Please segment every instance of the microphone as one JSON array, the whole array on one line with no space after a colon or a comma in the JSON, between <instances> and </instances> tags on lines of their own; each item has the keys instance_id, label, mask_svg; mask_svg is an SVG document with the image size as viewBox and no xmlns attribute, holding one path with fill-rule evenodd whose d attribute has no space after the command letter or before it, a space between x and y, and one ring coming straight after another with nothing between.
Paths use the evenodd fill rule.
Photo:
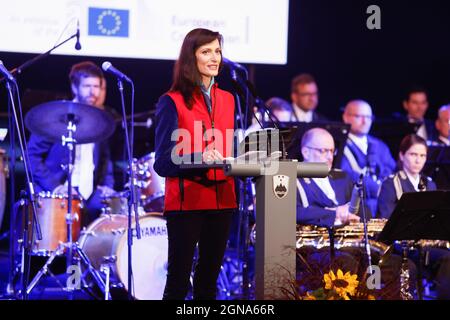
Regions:
<instances>
[{"instance_id":1,"label":"microphone","mask_svg":"<svg viewBox=\"0 0 450 320\"><path fill-rule=\"evenodd\" d=\"M359 192L361 187L362 189L362 183L363 175L360 175L360 179L358 183L355 183L353 188L350 202L349 209L349 213L357 215L358 214L361 200L361 199Z\"/></svg>"},{"instance_id":2,"label":"microphone","mask_svg":"<svg viewBox=\"0 0 450 320\"><path fill-rule=\"evenodd\" d=\"M106 72L110 73L113 75L114 75L121 80L124 80L128 82L132 83L132 81L130 78L120 71L113 66L112 65L109 61L105 61L102 65L102 69Z\"/></svg>"},{"instance_id":3,"label":"microphone","mask_svg":"<svg viewBox=\"0 0 450 320\"><path fill-rule=\"evenodd\" d=\"M80 41L80 35L79 24L79 20L77 20L77 24L76 41L75 48L76 50L80 50L81 49L81 45L79 39Z\"/></svg>"},{"instance_id":4,"label":"microphone","mask_svg":"<svg viewBox=\"0 0 450 320\"><path fill-rule=\"evenodd\" d=\"M240 64L236 62L234 62L224 57L222 57L222 60L224 64L228 66L231 70L235 70L237 69L245 71L247 71L247 69L243 66Z\"/></svg>"},{"instance_id":5,"label":"microphone","mask_svg":"<svg viewBox=\"0 0 450 320\"><path fill-rule=\"evenodd\" d=\"M0 59L0 74L2 74L6 79L10 81L15 82L15 78L14 77L6 68L3 64L3 63Z\"/></svg>"}]
</instances>

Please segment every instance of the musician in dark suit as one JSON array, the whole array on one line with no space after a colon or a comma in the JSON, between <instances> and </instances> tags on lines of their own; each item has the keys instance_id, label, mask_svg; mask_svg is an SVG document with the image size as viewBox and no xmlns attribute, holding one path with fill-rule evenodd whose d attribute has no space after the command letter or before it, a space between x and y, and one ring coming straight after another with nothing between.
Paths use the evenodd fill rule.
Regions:
<instances>
[{"instance_id":1,"label":"musician in dark suit","mask_svg":"<svg viewBox=\"0 0 450 320\"><path fill-rule=\"evenodd\" d=\"M440 108L438 112L438 117L435 122L435 126L438 133L438 137L433 141L429 144L432 146L450 146L450 103L449 105L445 105Z\"/></svg>"},{"instance_id":2,"label":"musician in dark suit","mask_svg":"<svg viewBox=\"0 0 450 320\"><path fill-rule=\"evenodd\" d=\"M431 191L436 190L436 185L431 179L421 173L426 161L427 155L427 145L425 140L416 135L408 135L401 141L399 156L401 170L384 181L381 188L378 204L378 217L385 218L389 218L402 194L405 192L412 192ZM429 264L425 266L427 271L434 279L438 298L443 299L450 299L450 251L447 249L431 248L427 248L429 259ZM411 253L410 258L419 264L419 257Z\"/></svg>"},{"instance_id":3,"label":"musician in dark suit","mask_svg":"<svg viewBox=\"0 0 450 320\"><path fill-rule=\"evenodd\" d=\"M300 74L293 79L291 85L292 114L290 121L297 122L309 122L326 121L327 119L316 111L319 100L319 96L318 87L314 78L308 74Z\"/></svg>"},{"instance_id":4,"label":"musician in dark suit","mask_svg":"<svg viewBox=\"0 0 450 320\"><path fill-rule=\"evenodd\" d=\"M77 193L84 199L89 218L84 224L95 219L100 214L102 197L114 193L113 167L110 158L110 153L107 141L76 145L73 174L72 172L73 193ZM35 192L45 191L57 194L67 194L67 172L65 168L68 164L68 148L63 146L60 142L55 143L32 133L28 142L29 159L35 184ZM100 96L103 73L100 68L91 62L87 61L73 66L69 76L74 97L73 101L94 106L103 109L102 100Z\"/></svg>"},{"instance_id":5,"label":"musician in dark suit","mask_svg":"<svg viewBox=\"0 0 450 320\"><path fill-rule=\"evenodd\" d=\"M345 173L341 171L339 172L332 172L329 177L323 178L304 178L298 179L297 188L297 223L306 224L311 224L328 227L338 224L346 223L350 221L359 221L359 216L349 213L349 203L351 199L353 184L349 176ZM309 130L303 135L301 145L301 151L305 162L326 162L331 170L335 151L334 140L330 133L324 129L320 128L314 128Z\"/></svg>"},{"instance_id":6,"label":"musician in dark suit","mask_svg":"<svg viewBox=\"0 0 450 320\"><path fill-rule=\"evenodd\" d=\"M363 175L363 180L366 205L369 207L372 214L376 214L377 199L381 182L395 170L396 164L387 145L381 140L369 135L373 120L373 115L371 107L366 101L360 100L352 100L346 106L343 115L343 122L351 125L350 132L347 139L341 164L341 169L349 174L354 182L359 180L360 175Z\"/></svg>"},{"instance_id":7,"label":"musician in dark suit","mask_svg":"<svg viewBox=\"0 0 450 320\"><path fill-rule=\"evenodd\" d=\"M395 113L394 118L402 122L407 122L419 125L419 127L416 134L426 140L435 140L436 132L433 121L424 117L429 107L428 96L427 92L424 88L415 86L411 88L407 91L405 96L403 100L403 107L406 112L406 115Z\"/></svg>"}]
</instances>

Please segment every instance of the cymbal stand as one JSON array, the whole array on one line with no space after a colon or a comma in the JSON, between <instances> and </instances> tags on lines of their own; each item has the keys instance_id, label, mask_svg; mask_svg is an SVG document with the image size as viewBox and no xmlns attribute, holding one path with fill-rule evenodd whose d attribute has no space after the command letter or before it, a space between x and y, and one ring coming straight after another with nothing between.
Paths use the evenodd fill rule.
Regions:
<instances>
[{"instance_id":1,"label":"cymbal stand","mask_svg":"<svg viewBox=\"0 0 450 320\"><path fill-rule=\"evenodd\" d=\"M80 289L81 278L81 273L79 264L75 262L73 253L75 252L78 256L78 260L82 262L92 276L103 293L106 291L106 286L97 270L94 269L89 259L78 245L78 243L74 243L72 235L74 216L72 209L72 174L74 165L76 140L74 139L73 135L76 130L74 115L70 113L67 118L67 137L62 135L62 145L67 147L69 154L67 169L68 193L67 191L68 199L66 219L67 227L67 243L61 243L58 247L51 255L45 264L40 270L27 288L26 293L29 294L33 289L43 275L49 273L48 268L51 264L56 256L66 253L67 273L75 267L75 277L80 277L79 279L74 279L76 285L69 283L71 279L68 279L66 283L69 300L73 300L73 293L75 289ZM76 270L80 271L77 274Z\"/></svg>"}]
</instances>

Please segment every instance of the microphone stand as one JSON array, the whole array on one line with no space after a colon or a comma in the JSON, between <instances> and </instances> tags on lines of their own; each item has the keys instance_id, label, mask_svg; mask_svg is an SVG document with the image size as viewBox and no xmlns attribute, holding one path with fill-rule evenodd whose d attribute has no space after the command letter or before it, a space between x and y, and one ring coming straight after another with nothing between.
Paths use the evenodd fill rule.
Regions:
<instances>
[{"instance_id":1,"label":"microphone stand","mask_svg":"<svg viewBox=\"0 0 450 320\"><path fill-rule=\"evenodd\" d=\"M372 275L373 274L372 263L370 246L368 237L367 220L366 218L365 197L363 178L363 176L361 173L359 181L357 184L358 192L360 200L361 206L363 223L364 233L364 243L367 257L368 267L369 274Z\"/></svg>"},{"instance_id":2,"label":"microphone stand","mask_svg":"<svg viewBox=\"0 0 450 320\"><path fill-rule=\"evenodd\" d=\"M133 209L135 214L135 227L137 239L141 239L141 234L140 230L138 209L137 200L136 190L135 185L135 179L133 162L132 153L132 143L129 138L128 127L126 120L126 114L124 98L123 87L123 83L121 79L118 79L117 81L121 99L123 122L123 127L125 132L126 148L128 161L130 180L130 201L128 205L128 235L127 239L128 253L128 299L131 300L133 299L132 294L133 287L132 274L132 247L133 243L132 224L132 215ZM131 83L134 92L134 85L131 81ZM131 130L134 130L133 125Z\"/></svg>"},{"instance_id":3,"label":"microphone stand","mask_svg":"<svg viewBox=\"0 0 450 320\"><path fill-rule=\"evenodd\" d=\"M56 45L46 52L42 53L27 61L18 67L15 68L10 71L12 75L20 75L23 71L24 70L32 65L38 61L43 59L50 55L53 51L67 42L76 37L78 32ZM5 79L6 78L2 78L1 80L0 78L0 83L4 81Z\"/></svg>"},{"instance_id":4,"label":"microphone stand","mask_svg":"<svg viewBox=\"0 0 450 320\"><path fill-rule=\"evenodd\" d=\"M242 294L243 298L249 298L249 284L250 284L248 272L249 261L248 250L248 208L246 197L246 186L251 182L248 178L243 182L238 180L239 185L242 185L239 189L239 205L238 209L239 215L238 219L239 223L238 231L236 239L237 246L237 250L236 254L238 259L242 256L243 263L239 265L239 270L242 275L242 287L243 285ZM234 68L230 68L231 77L233 82L236 86L235 95L234 93L236 105L238 115L237 116L238 124L242 130L245 130L240 97L240 93L244 93L240 89L236 70ZM241 246L241 234L244 234L244 239L243 243ZM247 80L247 73L245 69L245 75ZM240 249L243 245L242 254ZM239 141L237 141L236 146L238 146ZM244 102L248 102L246 98ZM236 158L237 154L234 155Z\"/></svg>"},{"instance_id":5,"label":"microphone stand","mask_svg":"<svg viewBox=\"0 0 450 320\"><path fill-rule=\"evenodd\" d=\"M7 88L10 93L9 103L8 105L13 112L15 124L18 129L18 135L22 157L24 160L24 164L27 182L29 190L28 195L31 201L30 202L32 206L33 216L33 224L35 224L37 239L42 241L42 236L40 226L36 214L36 210L35 197L32 178L29 173L29 164L27 154L25 158L24 146L18 121L10 85L8 80L4 77L0 79L0 84L5 80L7 84ZM19 75L27 68L50 55L53 51L72 39L77 37L78 31L68 38L52 47L50 50L36 56L10 71L13 76ZM13 234L17 234L13 230L15 221L10 220L10 248L9 252L10 260L10 270L8 286L9 291L13 292L14 283L13 285L14 272L13 245L14 242ZM15 203L15 181L14 177L16 156L11 157L10 168L10 172L12 172L10 184L11 192L11 204ZM11 154L15 155L14 142L14 126L10 117L10 128ZM22 297L23 299L27 299L27 293L25 289ZM27 287L26 281L21 285L25 288ZM28 270L24 270L22 265L22 271L28 273ZM23 243L24 247L28 245L27 243ZM21 110L20 103L19 106Z\"/></svg>"},{"instance_id":6,"label":"microphone stand","mask_svg":"<svg viewBox=\"0 0 450 320\"><path fill-rule=\"evenodd\" d=\"M245 219L241 222L242 216L239 217L239 221L242 223L244 229L242 233L245 237L243 247L244 253L243 262L244 262L242 270L243 282L243 297L249 299L249 278L248 273L249 259L248 252L249 238L248 225L249 221L248 217L249 213L248 208L248 203L246 206L246 190L252 190L251 185L251 179L246 178L244 187L240 191L241 200L239 206L239 213L245 212ZM246 68L239 68L245 72L245 86L244 84L246 94L245 99L247 103L248 99L248 92L250 92L255 100L255 102L258 106L258 109L264 110L269 116L269 118L275 128L279 131L279 121L273 115L261 99L256 93L256 91L251 83L248 79L248 74ZM230 68L231 72L231 77L234 83L238 92L235 94L241 128L244 129L240 102L239 97L239 90L242 94L242 90L240 90L236 69ZM282 144L282 158L285 159L285 148L283 136L281 134ZM251 111L253 115L262 129L265 129L252 109ZM240 231L237 238L238 248L240 247ZM256 209L253 205L253 216L256 217ZM251 194L253 200L253 194ZM240 256L238 251L238 257ZM268 156L270 156L269 152Z\"/></svg>"},{"instance_id":7,"label":"microphone stand","mask_svg":"<svg viewBox=\"0 0 450 320\"><path fill-rule=\"evenodd\" d=\"M286 158L286 148L284 138L280 131L280 121L277 119L259 96L256 91L256 90L251 82L247 80L246 83L247 87L255 100L256 105L258 106L258 110L263 110L267 115L270 121L270 122L278 132L281 139L282 146L281 147L281 153L282 151L281 159L285 160ZM264 123L264 115L263 113L262 120ZM270 154L267 155L270 156ZM264 129L262 126L261 127Z\"/></svg>"},{"instance_id":8,"label":"microphone stand","mask_svg":"<svg viewBox=\"0 0 450 320\"><path fill-rule=\"evenodd\" d=\"M31 228L36 227L36 236L38 240L42 240L42 235L40 226L37 218L36 211L35 194L33 185L33 181L31 176L27 148L23 141L24 137L22 137L23 132L23 128L21 128L19 123L14 99L13 90L10 83L14 83L15 89L18 89L16 81L6 80L6 86L8 93L9 100L14 120L16 127L20 150L24 163L24 168L28 191L27 193L32 210L32 221ZM23 244L25 250L23 250L24 256L22 261L28 261L29 255L29 250L28 246L33 240L33 234L31 231L31 237L30 241L25 241ZM23 266L22 266L25 276L21 277L23 278L22 289L27 287L29 269L25 271ZM27 301L28 297L26 290L22 292L22 299ZM22 115L20 100L19 94L17 96L19 100L20 114ZM26 216L28 216L28 210L24 210ZM10 191L14 194L14 189ZM27 269L29 268L29 264L27 264ZM10 148L14 148L13 144ZM26 239L28 235L24 235Z\"/></svg>"}]
</instances>

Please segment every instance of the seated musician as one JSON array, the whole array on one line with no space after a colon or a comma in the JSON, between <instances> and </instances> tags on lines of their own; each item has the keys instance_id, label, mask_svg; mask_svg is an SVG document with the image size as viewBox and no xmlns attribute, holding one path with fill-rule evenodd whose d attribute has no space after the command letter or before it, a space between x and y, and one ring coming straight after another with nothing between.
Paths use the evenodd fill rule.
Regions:
<instances>
[{"instance_id":1,"label":"seated musician","mask_svg":"<svg viewBox=\"0 0 450 320\"><path fill-rule=\"evenodd\" d=\"M333 171L327 178L298 178L297 183L297 224L314 225L322 227L331 227L354 221L359 221L359 217L349 212L349 206L353 185L349 176L341 171ZM343 251L336 251L333 259L329 248L322 248L318 250L308 247L303 247L298 253L304 258L297 262L297 278L301 280L309 270L319 269L326 273L329 268L335 270L339 269L357 274L360 263L353 255L351 249ZM334 140L329 132L321 128L314 128L307 131L303 136L301 144L301 151L305 162L325 162L331 170L335 151ZM304 265L305 260L309 265Z\"/></svg>"},{"instance_id":2,"label":"seated musician","mask_svg":"<svg viewBox=\"0 0 450 320\"><path fill-rule=\"evenodd\" d=\"M427 158L427 144L425 140L419 136L412 134L405 137L400 144L399 161L401 169L396 173L388 177L382 184L378 201L378 209L377 216L381 218L389 218L402 194L405 192L415 192L436 190L436 185L431 179L421 173ZM426 269L434 279L438 298L446 299L450 299L450 251L447 249L431 248L427 249L429 257L429 265L425 265ZM410 254L411 259L418 263L418 257Z\"/></svg>"},{"instance_id":3,"label":"seated musician","mask_svg":"<svg viewBox=\"0 0 450 320\"><path fill-rule=\"evenodd\" d=\"M379 189L384 178L392 174L396 167L396 163L391 154L387 145L382 141L369 134L373 120L372 108L366 101L360 100L352 100L346 106L343 115L343 122L351 125L350 132L344 150L344 154L341 165L341 169L348 173L356 183L362 173L364 177L363 181L366 193L365 198L366 205L370 208L371 212L375 215Z\"/></svg>"},{"instance_id":4,"label":"seated musician","mask_svg":"<svg viewBox=\"0 0 450 320\"><path fill-rule=\"evenodd\" d=\"M428 142L432 146L445 146L450 147L450 103L441 107L438 112L438 117L435 122L435 126L437 131L440 135L434 141Z\"/></svg>"},{"instance_id":5,"label":"seated musician","mask_svg":"<svg viewBox=\"0 0 450 320\"><path fill-rule=\"evenodd\" d=\"M349 213L349 204L351 200L353 185L352 180L344 171L332 170L327 178L299 178L297 185L297 223L320 226L329 228L350 222L358 222L362 216L362 205L357 215ZM365 272L367 265L364 254L362 254L360 248L348 246L335 252L335 260L330 260L329 255L329 249L325 248L312 253L306 251L305 260L317 267L326 269L329 265L332 269L337 267L353 273ZM329 132L321 128L314 128L307 131L303 136L301 144L301 151L305 162L326 162L331 170L334 156L334 141ZM385 264L381 267L382 277L381 281L383 286L394 284L397 291L392 290L392 296L398 297L399 293L397 286L399 282L398 277L402 262L401 256L392 255L386 259ZM408 267L410 271L410 287L414 287L416 272L413 262L408 261ZM378 264L380 254L372 254L372 264ZM365 206L366 217L368 221L372 215L369 208ZM297 262L298 272L302 275L302 262Z\"/></svg>"},{"instance_id":6,"label":"seated musician","mask_svg":"<svg viewBox=\"0 0 450 320\"><path fill-rule=\"evenodd\" d=\"M297 196L297 223L304 224L311 224L321 226L330 227L336 224L341 224L353 221L359 221L359 216L349 213L349 204L351 197L353 186L351 178L344 172L335 170L330 173L329 177L323 178L302 178L298 179L297 187L298 191ZM321 128L314 128L307 131L303 136L301 143L301 151L305 162L326 162L331 170L335 152L335 147L333 138L329 132Z\"/></svg>"}]
</instances>

